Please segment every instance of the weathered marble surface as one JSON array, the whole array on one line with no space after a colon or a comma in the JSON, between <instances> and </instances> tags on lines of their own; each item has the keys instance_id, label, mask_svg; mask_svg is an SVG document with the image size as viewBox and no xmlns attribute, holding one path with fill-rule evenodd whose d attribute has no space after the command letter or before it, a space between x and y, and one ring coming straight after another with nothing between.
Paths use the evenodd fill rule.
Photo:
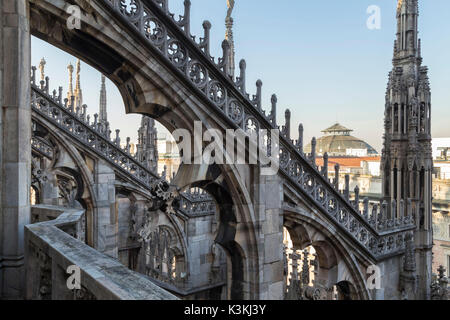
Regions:
<instances>
[{"instance_id":1,"label":"weathered marble surface","mask_svg":"<svg viewBox=\"0 0 450 320\"><path fill-rule=\"evenodd\" d=\"M66 233L60 229L72 224L77 224L84 214L84 210L77 210L48 206L39 206L40 211L46 210L50 213L63 212L57 219L25 226L27 294L25 298L32 299L38 298L39 272L39 262L32 254L31 246L39 249L40 254L51 260L52 266L52 290L51 295L52 299L65 299L70 298L72 294L69 289L65 286L68 275L63 274L69 265L77 265L81 271L81 286L97 299L146 300L172 300L177 298L154 284L145 276L130 270L124 266L118 261L90 247Z\"/></svg>"}]
</instances>

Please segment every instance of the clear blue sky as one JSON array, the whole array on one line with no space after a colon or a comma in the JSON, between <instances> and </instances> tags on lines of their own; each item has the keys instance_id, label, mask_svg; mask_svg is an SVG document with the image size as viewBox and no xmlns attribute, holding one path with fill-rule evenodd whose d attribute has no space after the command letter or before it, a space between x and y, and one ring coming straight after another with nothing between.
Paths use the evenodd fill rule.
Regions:
<instances>
[{"instance_id":1,"label":"clear blue sky","mask_svg":"<svg viewBox=\"0 0 450 320\"><path fill-rule=\"evenodd\" d=\"M235 23L234 31L237 63L243 57L247 62L247 90L254 95L256 79L262 79L264 107L270 109L270 95L275 92L278 97L278 123L284 123L284 108L290 108L292 115L292 136L297 137L297 128L299 121L304 124L306 140L321 135L320 131L338 121L342 124L355 130L354 135L365 140L381 152L384 99L387 81L387 75L390 70L396 26L395 11L397 0L323 0L319 1L303 0L237 0L233 15ZM450 137L450 0L419 0L420 11L419 26L424 62L429 68L432 93L432 124L434 137ZM211 42L213 56L220 56L220 47L225 31L226 0L192 0L192 34L199 36L203 35L202 22L207 19L212 23ZM46 72L51 78L50 85L53 89L62 84L67 91L67 64L77 59L33 37L32 42L32 64L37 66L42 56L47 60ZM125 115L120 95L112 83L108 81L108 115L113 128L120 128L123 135L136 140L140 115ZM82 63L82 86L84 99L90 113L98 112L100 81L100 73ZM369 5L378 5L381 9L381 30L369 30L365 23L369 16L366 11ZM183 0L170 0L170 10L177 14L182 14Z\"/></svg>"}]
</instances>

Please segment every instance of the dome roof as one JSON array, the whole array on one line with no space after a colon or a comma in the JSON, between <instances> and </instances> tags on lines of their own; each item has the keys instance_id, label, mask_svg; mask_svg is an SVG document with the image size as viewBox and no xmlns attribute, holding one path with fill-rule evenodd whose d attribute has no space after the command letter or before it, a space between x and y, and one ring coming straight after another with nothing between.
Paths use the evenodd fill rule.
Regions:
<instances>
[{"instance_id":1,"label":"dome roof","mask_svg":"<svg viewBox=\"0 0 450 320\"><path fill-rule=\"evenodd\" d=\"M335 156L356 155L351 153L349 154L347 149L358 150L367 150L367 155L378 155L377 151L367 143L360 139L350 135L351 130L337 123L332 126L322 131L325 135L317 139L316 150L316 155L323 155L326 151L329 156ZM305 147L304 152L309 153L311 152L311 145L310 143Z\"/></svg>"}]
</instances>

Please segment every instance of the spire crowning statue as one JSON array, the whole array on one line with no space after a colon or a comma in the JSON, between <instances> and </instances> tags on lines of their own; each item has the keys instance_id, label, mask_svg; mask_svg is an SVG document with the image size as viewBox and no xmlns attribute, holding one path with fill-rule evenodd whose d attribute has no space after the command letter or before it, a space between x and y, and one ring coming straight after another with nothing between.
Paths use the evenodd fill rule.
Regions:
<instances>
[{"instance_id":1,"label":"spire crowning statue","mask_svg":"<svg viewBox=\"0 0 450 320\"><path fill-rule=\"evenodd\" d=\"M81 63L80 59L77 59L76 68L76 85L74 94L75 98L75 107L81 109L83 104L82 92L81 85L80 77L81 69Z\"/></svg>"},{"instance_id":2,"label":"spire crowning statue","mask_svg":"<svg viewBox=\"0 0 450 320\"><path fill-rule=\"evenodd\" d=\"M234 8L235 0L227 0L227 5L228 9L227 14L227 19L231 18L231 15Z\"/></svg>"},{"instance_id":3,"label":"spire crowning statue","mask_svg":"<svg viewBox=\"0 0 450 320\"><path fill-rule=\"evenodd\" d=\"M429 286L431 275L432 241L432 177L433 165L431 147L431 96L428 75L428 68L422 65L420 42L418 38L418 0L399 0L397 8L397 31L394 46L393 69L389 74L389 78L385 100L385 106L384 137L381 164L382 180L382 192L385 201L395 204L408 203L407 206L396 205L388 206L388 218L402 219L406 216L412 216L417 225L417 229L412 236L415 241L415 247L421 250L416 255L418 268L417 273L420 291L426 295L418 298L426 299L429 294ZM408 275L411 280L415 277ZM409 272L413 270L404 270Z\"/></svg>"},{"instance_id":4,"label":"spire crowning statue","mask_svg":"<svg viewBox=\"0 0 450 320\"><path fill-rule=\"evenodd\" d=\"M42 58L39 65L40 75L40 77L41 81L45 81L45 68L46 62L44 58Z\"/></svg>"},{"instance_id":5,"label":"spire crowning statue","mask_svg":"<svg viewBox=\"0 0 450 320\"><path fill-rule=\"evenodd\" d=\"M227 8L228 6L227 15L225 20L226 28L226 32L225 39L229 42L230 46L230 53L228 57L228 68L227 72L230 77L234 79L235 73L235 50L232 26L233 28L233 19L231 16L235 4L235 0L227 0Z\"/></svg>"}]
</instances>

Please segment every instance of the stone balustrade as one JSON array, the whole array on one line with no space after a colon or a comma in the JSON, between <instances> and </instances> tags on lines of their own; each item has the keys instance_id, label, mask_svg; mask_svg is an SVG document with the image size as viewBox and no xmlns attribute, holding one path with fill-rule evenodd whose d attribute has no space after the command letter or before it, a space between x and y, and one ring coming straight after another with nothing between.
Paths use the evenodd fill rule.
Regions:
<instances>
[{"instance_id":1,"label":"stone balustrade","mask_svg":"<svg viewBox=\"0 0 450 320\"><path fill-rule=\"evenodd\" d=\"M82 113L76 112L71 104L61 104L61 89L59 90L60 94L56 96L56 89L52 95L49 95L48 85L37 86L35 80L35 67L33 67L31 80L32 86L32 91L31 106L33 111L60 129L68 135L99 156L110 164L119 171L129 177L135 182L147 189L151 188L151 185L162 178L148 168L145 162L139 162L137 158L129 152L129 148L122 148L120 145L120 137L118 136L113 140L111 140L109 126L105 129L103 124L97 122L91 123L90 117L87 113L87 107L86 105ZM215 203L211 196L206 193L202 193L200 198L188 190L180 194L182 206L181 205L180 210L187 215L205 215L216 213ZM49 158L53 158L53 149L42 139L38 137L33 137L32 142L32 146L33 150ZM47 85L50 79L47 76Z\"/></svg>"},{"instance_id":2,"label":"stone balustrade","mask_svg":"<svg viewBox=\"0 0 450 320\"><path fill-rule=\"evenodd\" d=\"M209 51L209 31L211 24L207 22L203 23L204 37L198 42L190 33L190 1L185 1L185 14L177 21L168 9L168 0L154 0L150 1L134 0L132 6L124 6L120 0L104 0L119 16L161 53L163 59L181 71L181 76L192 86L193 90L208 97L213 108L222 113L231 127L239 128L250 134L256 129L261 130L279 129L276 118L277 98L274 94L271 100L271 112L267 115L261 107L262 81L257 82L257 93L252 99L246 91L246 64L244 60L239 63L240 74L236 81L228 76L226 71L230 45L224 40L223 47L223 55L216 63ZM316 165L315 138L312 139L312 150L310 154L303 153L303 125L299 124L299 138L296 142L290 138L290 112L286 111L285 123L279 135L279 155L272 155L272 161L279 161L279 173L284 179L285 184L293 185L317 205L319 209L334 220L341 230L357 241L370 255L378 258L403 252L404 248L404 238L407 232L415 228L416 212L411 209L405 216L393 217L388 215L389 207L397 205L383 203L370 214L359 210L360 200L350 201L350 193L347 180L345 189L340 191L338 182L329 180L326 166L320 170ZM136 181L149 188L153 182L159 178L142 165L130 154L128 148L121 149L118 129L116 138L111 141L109 128L104 129L95 121L91 125L85 108L75 110L73 101L62 103L62 89L53 91L53 96L49 96L49 79L40 82L40 87L35 82L35 67L32 67L32 107L42 114L47 120L54 118L66 132L75 136L125 173L134 177ZM192 202L189 197L182 195L182 209L186 214L212 212L212 201L205 203ZM270 143L268 139L264 148L270 151ZM55 106L64 112L55 111ZM70 114L70 119L66 119L65 114ZM338 167L335 175L340 176Z\"/></svg>"},{"instance_id":3,"label":"stone balustrade","mask_svg":"<svg viewBox=\"0 0 450 320\"><path fill-rule=\"evenodd\" d=\"M84 244L84 210L40 205L32 207L32 216L34 221L44 221L25 226L26 293L26 299L59 300L101 300L105 299L132 300L173 300L178 298L154 284L148 277L130 270L116 260ZM69 266L77 266L80 271L80 288L69 289L67 283L71 283L67 270Z\"/></svg>"},{"instance_id":4,"label":"stone balustrade","mask_svg":"<svg viewBox=\"0 0 450 320\"><path fill-rule=\"evenodd\" d=\"M259 79L256 84L256 95L250 96L246 90L246 63L243 59L239 64L240 74L235 80L227 74L230 49L227 40L222 43L223 55L216 61L209 53L210 43L209 31L212 25L207 21L203 22L204 36L198 41L190 32L190 0L185 1L184 13L178 21L169 10L169 0L153 0L149 1L133 0L132 5L127 6L118 0L104 0L117 14L121 19L140 35L161 54L161 59L177 68L180 76L195 92L208 98L212 109L223 115L231 128L240 129L247 133L260 135L262 130L280 129L276 117L278 99L274 94L271 99L271 109L269 115L261 108L262 83ZM303 150L303 125L299 124L299 138L296 142L290 138L290 110L285 113L285 125L281 127L279 138L279 155L271 154L269 139L262 139L267 144L260 147L267 150L272 161L279 161L279 173L284 179L285 184L293 185L317 205L320 210L333 219L342 231L354 239L373 257L380 257L401 253L404 249L404 239L406 232L415 228L414 221L416 217L411 212L403 217L389 218L387 211L380 207L377 213L366 217L359 210L359 199L352 203L349 198L350 193L347 187L342 193L338 188L339 184L330 182L328 178L328 170L316 166L315 138L312 139L312 153L306 154Z\"/></svg>"}]
</instances>

